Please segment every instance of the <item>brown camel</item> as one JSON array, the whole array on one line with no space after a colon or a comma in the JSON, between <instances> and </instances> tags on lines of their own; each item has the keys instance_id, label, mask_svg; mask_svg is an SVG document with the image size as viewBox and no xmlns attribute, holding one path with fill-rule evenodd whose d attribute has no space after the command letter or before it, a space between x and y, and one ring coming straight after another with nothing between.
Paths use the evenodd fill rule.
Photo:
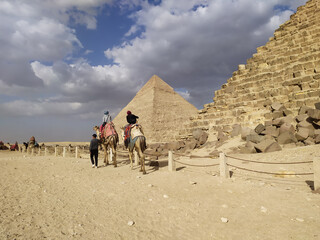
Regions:
<instances>
[{"instance_id":1,"label":"brown camel","mask_svg":"<svg viewBox=\"0 0 320 240\"><path fill-rule=\"evenodd\" d=\"M104 162L106 166L109 164L109 157L108 153L111 148L113 156L113 161L114 167L117 167L116 155L116 151L118 139L117 133L109 136L105 138L100 136L102 136L102 135L98 126L96 126L92 128L96 133L97 134L97 138L99 139L104 151ZM115 129L114 126L113 128Z\"/></svg>"},{"instance_id":2,"label":"brown camel","mask_svg":"<svg viewBox=\"0 0 320 240\"><path fill-rule=\"evenodd\" d=\"M138 154L139 160L141 167L140 171L144 174L146 174L145 165L145 159L144 152L146 148L146 139L143 132L142 127L141 125L137 124L133 124L130 128L130 136L129 138L130 140L128 144L129 157L131 166L131 169L133 169L133 151L135 150ZM124 136L124 128L125 127L121 128L122 136Z\"/></svg>"}]
</instances>

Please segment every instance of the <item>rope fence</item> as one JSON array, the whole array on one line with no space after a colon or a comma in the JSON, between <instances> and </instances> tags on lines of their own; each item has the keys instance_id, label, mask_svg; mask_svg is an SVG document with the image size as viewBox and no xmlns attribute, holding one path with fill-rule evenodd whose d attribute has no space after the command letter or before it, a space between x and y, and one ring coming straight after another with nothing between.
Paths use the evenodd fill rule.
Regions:
<instances>
[{"instance_id":1,"label":"rope fence","mask_svg":"<svg viewBox=\"0 0 320 240\"><path fill-rule=\"evenodd\" d=\"M226 178L226 179L231 177L229 167L233 167L233 168L241 170L260 174L264 174L278 176L308 176L313 175L315 180L314 183L316 190L316 186L320 187L320 161L310 161L288 162L271 162L251 160L225 155L224 153L220 153L219 158L219 164L201 164L201 165L186 163L173 159L174 155L182 156L182 154L177 154L169 151L168 158L168 170L172 172L176 171L175 162L185 166L198 167L208 167L219 166L220 176L222 178ZM273 164L282 165L305 164L309 164L313 163L314 168L314 172L310 172L290 173L282 172L266 171L251 169L243 167L238 166L230 163L229 160L234 160L238 161L247 162L258 164L266 164L264 165Z\"/></svg>"},{"instance_id":2,"label":"rope fence","mask_svg":"<svg viewBox=\"0 0 320 240\"><path fill-rule=\"evenodd\" d=\"M157 157L157 159L160 157L168 157L168 170L172 172L176 171L176 163L179 163L180 165L192 167L200 167L202 168L219 166L220 176L222 178L230 178L230 174L229 167L249 172L278 176L301 176L314 175L314 183L315 189L320 188L320 159L310 161L288 162L271 162L252 160L245 159L223 154L225 153L220 153L219 158L219 163L205 164L196 164L188 163L174 159L174 155L184 157L212 160L215 156L204 156L188 155L180 153L174 153L173 151L169 151L165 154L159 153L143 153L147 156ZM56 156L81 158L81 154L89 154L89 150L88 146L43 146L39 148L32 148L24 149L20 147L19 150L21 152L25 152L34 156L45 156L52 155ZM230 162L230 160L252 163L257 164L272 165L276 165L313 164L314 172L287 173L257 170L238 166ZM122 157L128 156L128 151L122 150L117 150L117 155ZM138 165L139 163L138 155L136 151L134 151L135 159L135 164Z\"/></svg>"},{"instance_id":3,"label":"rope fence","mask_svg":"<svg viewBox=\"0 0 320 240\"><path fill-rule=\"evenodd\" d=\"M309 161L297 162L270 162L258 161L243 159L226 155L226 157L237 160L245 162L249 162L263 164L286 164L290 165L291 164L302 164L313 163L313 161Z\"/></svg>"},{"instance_id":4,"label":"rope fence","mask_svg":"<svg viewBox=\"0 0 320 240\"><path fill-rule=\"evenodd\" d=\"M219 166L219 164L214 164L200 165L190 164L181 162L177 160L173 160L173 161L178 163L182 165L190 166L195 167L206 167Z\"/></svg>"},{"instance_id":5,"label":"rope fence","mask_svg":"<svg viewBox=\"0 0 320 240\"><path fill-rule=\"evenodd\" d=\"M264 174L275 175L289 175L287 176L293 175L291 176L298 175L312 175L315 173L281 173L269 172L254 170L245 168L232 165L228 163L227 162L227 166L233 167L239 169L246 171L248 171L258 173Z\"/></svg>"}]
</instances>

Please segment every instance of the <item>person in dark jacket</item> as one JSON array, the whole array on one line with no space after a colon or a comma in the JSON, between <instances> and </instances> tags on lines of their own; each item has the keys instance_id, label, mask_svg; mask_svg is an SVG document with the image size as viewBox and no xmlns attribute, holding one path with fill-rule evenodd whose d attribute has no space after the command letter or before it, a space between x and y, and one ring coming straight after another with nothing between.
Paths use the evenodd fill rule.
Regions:
<instances>
[{"instance_id":1,"label":"person in dark jacket","mask_svg":"<svg viewBox=\"0 0 320 240\"><path fill-rule=\"evenodd\" d=\"M131 111L127 111L127 115L126 118L128 123L131 124L135 124L137 120L139 117L134 115L134 114L131 113Z\"/></svg>"},{"instance_id":2,"label":"person in dark jacket","mask_svg":"<svg viewBox=\"0 0 320 240\"><path fill-rule=\"evenodd\" d=\"M92 135L92 140L91 140L89 149L90 151L90 157L92 165L92 168L98 168L98 149L99 143L97 137L97 135L95 134ZM95 162L94 160L93 158L95 158Z\"/></svg>"}]
</instances>

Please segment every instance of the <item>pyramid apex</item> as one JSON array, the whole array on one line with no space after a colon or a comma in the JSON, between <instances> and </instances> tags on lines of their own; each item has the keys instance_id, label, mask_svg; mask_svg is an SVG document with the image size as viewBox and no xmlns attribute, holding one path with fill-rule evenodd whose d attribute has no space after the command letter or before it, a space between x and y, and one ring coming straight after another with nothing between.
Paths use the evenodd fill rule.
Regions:
<instances>
[{"instance_id":1,"label":"pyramid apex","mask_svg":"<svg viewBox=\"0 0 320 240\"><path fill-rule=\"evenodd\" d=\"M142 93L151 89L155 89L167 91L173 92L174 91L173 88L169 85L163 80L158 76L154 74L140 90L139 93Z\"/></svg>"}]
</instances>

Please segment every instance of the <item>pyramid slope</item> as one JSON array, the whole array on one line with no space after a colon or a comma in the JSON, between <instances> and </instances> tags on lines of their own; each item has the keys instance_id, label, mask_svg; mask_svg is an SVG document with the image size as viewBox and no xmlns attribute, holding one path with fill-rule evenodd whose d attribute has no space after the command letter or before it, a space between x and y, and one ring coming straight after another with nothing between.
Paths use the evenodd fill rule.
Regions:
<instances>
[{"instance_id":1,"label":"pyramid slope","mask_svg":"<svg viewBox=\"0 0 320 240\"><path fill-rule=\"evenodd\" d=\"M118 130L122 126L127 124L126 119L127 111L129 110L135 115L139 116L139 123L142 125L148 142L165 142L174 141L183 126L183 122L187 121L191 116L196 115L198 111L195 107L174 91L172 87L171 87L160 78L154 74L149 80L139 91L126 107L121 110L114 120L114 122Z\"/></svg>"},{"instance_id":2,"label":"pyramid slope","mask_svg":"<svg viewBox=\"0 0 320 240\"><path fill-rule=\"evenodd\" d=\"M248 59L246 65L239 65L239 69L233 73L232 77L223 85L221 89L216 91L212 103L206 104L197 117L187 124L181 133L181 137L186 136L192 132L195 126L213 133L222 128L228 129L234 124L239 124L252 127L267 120L272 119L270 112L270 106L272 102L280 102L288 109L296 114L299 108L304 105L312 107L320 98L320 0L309 0L305 5L298 8L296 13L291 16L289 20L280 26L265 45L257 48L257 53L253 54L252 58Z\"/></svg>"}]
</instances>

